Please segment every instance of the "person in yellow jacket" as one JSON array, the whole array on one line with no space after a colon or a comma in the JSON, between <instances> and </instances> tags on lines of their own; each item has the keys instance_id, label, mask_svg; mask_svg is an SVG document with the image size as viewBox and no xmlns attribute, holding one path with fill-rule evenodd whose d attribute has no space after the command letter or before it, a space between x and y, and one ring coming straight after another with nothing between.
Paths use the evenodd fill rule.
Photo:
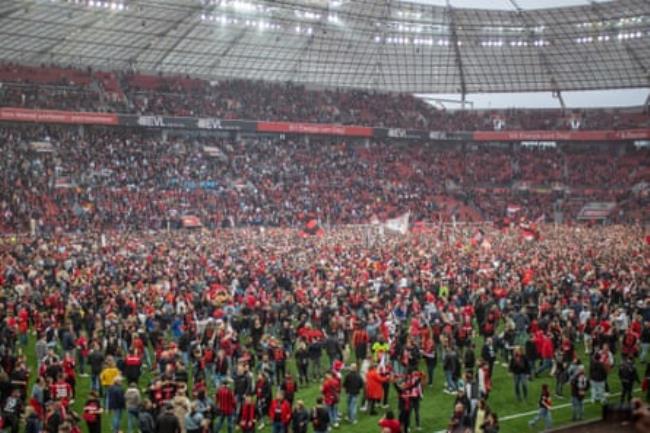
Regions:
<instances>
[{"instance_id":1,"label":"person in yellow jacket","mask_svg":"<svg viewBox=\"0 0 650 433\"><path fill-rule=\"evenodd\" d=\"M108 357L105 363L105 367L100 374L100 382L103 389L105 389L113 385L116 379L116 378L120 376L120 372L116 365L115 361L112 357Z\"/></svg>"},{"instance_id":2,"label":"person in yellow jacket","mask_svg":"<svg viewBox=\"0 0 650 433\"><path fill-rule=\"evenodd\" d=\"M443 286L442 284L439 290L439 296L442 298L447 299L449 296L449 288L445 283Z\"/></svg>"}]
</instances>

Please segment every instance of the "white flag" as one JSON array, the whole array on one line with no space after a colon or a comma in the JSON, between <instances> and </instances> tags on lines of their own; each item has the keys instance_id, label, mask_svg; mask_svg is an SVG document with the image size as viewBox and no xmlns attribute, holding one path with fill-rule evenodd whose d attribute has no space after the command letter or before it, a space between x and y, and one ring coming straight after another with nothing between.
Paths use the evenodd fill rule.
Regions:
<instances>
[{"instance_id":1,"label":"white flag","mask_svg":"<svg viewBox=\"0 0 650 433\"><path fill-rule=\"evenodd\" d=\"M409 226L410 212L408 212L398 217L387 220L385 224L385 228L391 231L398 232L402 234L406 234L408 230Z\"/></svg>"}]
</instances>

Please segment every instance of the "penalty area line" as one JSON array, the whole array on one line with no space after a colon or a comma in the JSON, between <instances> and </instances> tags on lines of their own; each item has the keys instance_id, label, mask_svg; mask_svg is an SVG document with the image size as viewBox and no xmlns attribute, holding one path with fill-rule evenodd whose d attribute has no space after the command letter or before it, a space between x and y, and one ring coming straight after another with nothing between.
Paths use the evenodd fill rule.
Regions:
<instances>
[{"instance_id":1,"label":"penalty area line","mask_svg":"<svg viewBox=\"0 0 650 433\"><path fill-rule=\"evenodd\" d=\"M526 417L532 416L537 414L539 410L533 410L531 411L513 414L501 417L499 417L499 422ZM570 403L564 403L559 405L551 407L551 411L567 408L573 405ZM616 393L610 394L610 397L620 396L621 392ZM595 404L595 403L585 398L585 404ZM445 433L449 430L440 430L434 433ZM634 394L642 390L639 387L638 389L634 390Z\"/></svg>"}]
</instances>

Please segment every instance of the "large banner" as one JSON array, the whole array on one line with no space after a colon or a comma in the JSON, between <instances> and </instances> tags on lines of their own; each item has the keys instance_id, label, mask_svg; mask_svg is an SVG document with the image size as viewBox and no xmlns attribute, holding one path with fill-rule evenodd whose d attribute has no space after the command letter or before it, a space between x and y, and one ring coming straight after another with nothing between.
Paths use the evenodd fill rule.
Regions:
<instances>
[{"instance_id":1,"label":"large banner","mask_svg":"<svg viewBox=\"0 0 650 433\"><path fill-rule=\"evenodd\" d=\"M257 132L284 133L309 134L345 136L364 137L372 137L373 133L373 129L369 127L336 125L328 124L298 123L288 122L257 122Z\"/></svg>"},{"instance_id":2,"label":"large banner","mask_svg":"<svg viewBox=\"0 0 650 433\"><path fill-rule=\"evenodd\" d=\"M72 112L57 110L44 110L9 107L1 107L0 112L0 121L106 125L114 125L153 128L170 128L256 132L325 135L371 138L369 137L414 140L445 141L454 140L507 142L508 141L610 141L633 140L650 140L650 128L640 129L579 131L575 130L559 131L493 131L453 132L412 130L397 128L374 128L361 126L288 122L278 122L235 120L229 120L214 118L204 118L146 115L128 115L109 113L85 112Z\"/></svg>"},{"instance_id":3,"label":"large banner","mask_svg":"<svg viewBox=\"0 0 650 433\"><path fill-rule=\"evenodd\" d=\"M373 128L373 137L378 138L388 138L410 140L420 140L425 141L430 139L443 140L447 138L444 132L431 132L423 130L413 130L398 128Z\"/></svg>"},{"instance_id":4,"label":"large banner","mask_svg":"<svg viewBox=\"0 0 650 433\"><path fill-rule=\"evenodd\" d=\"M628 140L645 139L650 138L650 129L633 129L620 131L608 130L580 131L477 131L473 133L473 141L524 141L528 140L543 141L605 141Z\"/></svg>"},{"instance_id":5,"label":"large banner","mask_svg":"<svg viewBox=\"0 0 650 433\"><path fill-rule=\"evenodd\" d=\"M120 125L129 126L136 126L156 128L187 129L217 130L234 131L255 132L255 122L250 121L226 120L215 118L201 118L168 116L142 115L119 115Z\"/></svg>"},{"instance_id":6,"label":"large banner","mask_svg":"<svg viewBox=\"0 0 650 433\"><path fill-rule=\"evenodd\" d=\"M31 122L52 123L79 124L118 125L119 121L118 116L112 113L76 112L72 112L56 110L40 110L5 107L0 109L0 120L5 121Z\"/></svg>"}]
</instances>

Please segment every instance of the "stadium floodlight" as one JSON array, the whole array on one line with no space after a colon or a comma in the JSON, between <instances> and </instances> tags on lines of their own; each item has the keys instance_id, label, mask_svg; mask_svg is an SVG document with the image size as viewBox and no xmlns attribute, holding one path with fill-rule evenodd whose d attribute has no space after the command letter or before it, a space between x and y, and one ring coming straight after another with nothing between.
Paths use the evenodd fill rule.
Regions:
<instances>
[{"instance_id":1,"label":"stadium floodlight","mask_svg":"<svg viewBox=\"0 0 650 433\"><path fill-rule=\"evenodd\" d=\"M319 20L321 17L321 15L317 13L309 11L295 10L294 13L296 16L302 19L309 20Z\"/></svg>"},{"instance_id":2,"label":"stadium floodlight","mask_svg":"<svg viewBox=\"0 0 650 433\"><path fill-rule=\"evenodd\" d=\"M256 6L254 4L238 0L235 0L228 5L238 12L253 12L256 10ZM225 3L223 4L227 5L229 4Z\"/></svg>"},{"instance_id":3,"label":"stadium floodlight","mask_svg":"<svg viewBox=\"0 0 650 433\"><path fill-rule=\"evenodd\" d=\"M334 24L341 24L341 21L337 14L334 14L330 13L327 18L328 22Z\"/></svg>"}]
</instances>

